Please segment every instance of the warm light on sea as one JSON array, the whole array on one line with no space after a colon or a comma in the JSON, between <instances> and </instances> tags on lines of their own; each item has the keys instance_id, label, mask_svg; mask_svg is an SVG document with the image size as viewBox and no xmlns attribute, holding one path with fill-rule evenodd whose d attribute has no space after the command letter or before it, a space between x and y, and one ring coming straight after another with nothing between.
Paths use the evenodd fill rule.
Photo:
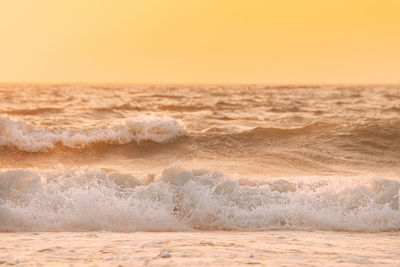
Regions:
<instances>
[{"instance_id":1,"label":"warm light on sea","mask_svg":"<svg viewBox=\"0 0 400 267\"><path fill-rule=\"evenodd\" d=\"M195 264L204 265L313 263L398 264L400 217L399 205L400 127L399 115L400 91L398 86L215 86L145 86L87 85L2 85L0 96L3 115L0 119L0 200L1 260L5 263L59 265L80 264L92 265Z\"/></svg>"},{"instance_id":2,"label":"warm light on sea","mask_svg":"<svg viewBox=\"0 0 400 267\"><path fill-rule=\"evenodd\" d=\"M400 0L394 0L116 0L0 0L0 266L325 266L379 265L400 266Z\"/></svg>"}]
</instances>

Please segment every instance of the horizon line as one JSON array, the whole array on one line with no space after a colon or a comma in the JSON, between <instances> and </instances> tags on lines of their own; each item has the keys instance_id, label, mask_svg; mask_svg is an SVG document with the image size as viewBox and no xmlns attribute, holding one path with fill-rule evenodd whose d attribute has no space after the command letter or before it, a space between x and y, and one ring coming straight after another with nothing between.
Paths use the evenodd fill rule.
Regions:
<instances>
[{"instance_id":1,"label":"horizon line","mask_svg":"<svg viewBox=\"0 0 400 267\"><path fill-rule=\"evenodd\" d=\"M396 82L347 82L320 82L322 83L314 82L275 82L271 83L265 82L213 82L121 82L99 82L77 81L36 81L30 81L4 82L0 81L0 85L27 84L59 85L62 84L77 85L81 84L102 85L164 85L168 86L177 85L202 85L206 86L213 85L240 85L244 86L248 85L259 86L312 86L316 85L329 86L353 86L358 85L369 86L386 85L384 86L396 85L400 85L400 81Z\"/></svg>"}]
</instances>

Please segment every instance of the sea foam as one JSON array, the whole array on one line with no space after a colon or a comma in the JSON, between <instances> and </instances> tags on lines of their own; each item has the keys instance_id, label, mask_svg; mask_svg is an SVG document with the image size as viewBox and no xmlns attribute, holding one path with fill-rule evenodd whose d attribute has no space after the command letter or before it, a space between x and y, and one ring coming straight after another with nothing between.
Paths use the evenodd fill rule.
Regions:
<instances>
[{"instance_id":1,"label":"sea foam","mask_svg":"<svg viewBox=\"0 0 400 267\"><path fill-rule=\"evenodd\" d=\"M316 230L345 231L400 231L399 191L400 181L385 179L364 179L344 177L317 177L279 178L265 180L261 183L249 180L236 180L217 172L202 170L187 170L174 167L166 169L159 176L140 179L129 174L119 173L107 173L101 170L80 168L49 171L22 169L7 170L0 173L0 231L150 231L215 230Z\"/></svg>"},{"instance_id":2,"label":"sea foam","mask_svg":"<svg viewBox=\"0 0 400 267\"><path fill-rule=\"evenodd\" d=\"M22 120L17 120L7 117L0 117L0 146L16 147L20 150L30 152L40 152L52 150L57 143L70 148L80 148L95 143L119 144L120 145L129 143L133 141L139 143L143 141L165 142L184 133L183 129L178 121L168 117L144 117L133 119L126 119L117 124L109 126L102 126L83 128L75 128L57 127L53 128L47 127L41 127L27 123Z\"/></svg>"}]
</instances>

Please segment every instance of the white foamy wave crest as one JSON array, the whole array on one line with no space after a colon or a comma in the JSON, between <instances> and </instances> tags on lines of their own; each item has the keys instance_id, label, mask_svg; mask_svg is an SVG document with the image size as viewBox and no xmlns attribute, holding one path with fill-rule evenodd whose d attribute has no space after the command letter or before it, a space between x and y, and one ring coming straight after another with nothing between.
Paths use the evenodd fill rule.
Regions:
<instances>
[{"instance_id":1,"label":"white foamy wave crest","mask_svg":"<svg viewBox=\"0 0 400 267\"><path fill-rule=\"evenodd\" d=\"M129 174L109 173L100 170L82 169L73 169L50 171L27 170L19 169L0 172L0 231L167 231L190 230L265 230L276 229L370 231L400 231L399 191L400 181L383 179L325 178L299 178L273 179L261 184L233 180L219 173L202 170L185 170L177 168L168 168L157 178L138 179Z\"/></svg>"},{"instance_id":2,"label":"white foamy wave crest","mask_svg":"<svg viewBox=\"0 0 400 267\"><path fill-rule=\"evenodd\" d=\"M183 134L183 130L179 122L171 118L165 117L145 117L137 119L131 119L125 120L118 124L110 126L102 126L89 128L73 129L60 127L56 128L42 127L27 123L21 120L16 120L6 117L0 117L0 146L16 147L20 150L30 152L38 152L51 150L58 143L71 148L80 148L93 143L126 144L134 141L138 143L148 140L158 142L163 142Z\"/></svg>"}]
</instances>

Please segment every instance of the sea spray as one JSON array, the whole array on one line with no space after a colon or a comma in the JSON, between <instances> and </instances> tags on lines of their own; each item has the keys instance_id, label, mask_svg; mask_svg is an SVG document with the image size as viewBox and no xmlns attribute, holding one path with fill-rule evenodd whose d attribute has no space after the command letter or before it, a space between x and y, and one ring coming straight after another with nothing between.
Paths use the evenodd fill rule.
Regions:
<instances>
[{"instance_id":1,"label":"sea spray","mask_svg":"<svg viewBox=\"0 0 400 267\"><path fill-rule=\"evenodd\" d=\"M79 168L48 171L17 169L0 172L0 231L7 231L151 231L212 230L270 230L274 229L301 230L358 231L372 232L400 230L399 192L400 182L394 180L382 179L339 177L300 177L268 179L259 182L233 179L219 172L174 167L166 169L152 181L146 181L127 173L107 172L97 169Z\"/></svg>"}]
</instances>

